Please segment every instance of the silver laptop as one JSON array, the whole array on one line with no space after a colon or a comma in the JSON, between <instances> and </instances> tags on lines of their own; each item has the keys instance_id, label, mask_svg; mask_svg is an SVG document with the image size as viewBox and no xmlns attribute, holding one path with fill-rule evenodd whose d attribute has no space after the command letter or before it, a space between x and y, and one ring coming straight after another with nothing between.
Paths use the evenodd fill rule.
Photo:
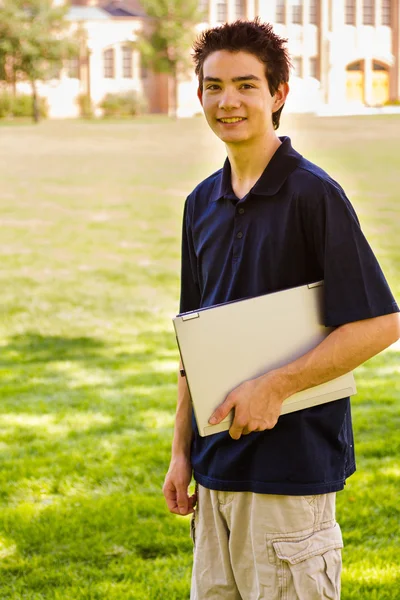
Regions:
<instances>
[{"instance_id":1,"label":"silver laptop","mask_svg":"<svg viewBox=\"0 0 400 600\"><path fill-rule=\"evenodd\" d=\"M210 425L208 421L215 408L224 401L229 392L243 382L295 360L320 343L333 329L323 326L323 281L283 291L215 306L179 315L173 319L177 339L200 435L205 436L229 429L233 416L232 411L224 421L217 425ZM281 415L346 397L357 393L352 372L331 381L295 394L283 402Z\"/></svg>"}]
</instances>

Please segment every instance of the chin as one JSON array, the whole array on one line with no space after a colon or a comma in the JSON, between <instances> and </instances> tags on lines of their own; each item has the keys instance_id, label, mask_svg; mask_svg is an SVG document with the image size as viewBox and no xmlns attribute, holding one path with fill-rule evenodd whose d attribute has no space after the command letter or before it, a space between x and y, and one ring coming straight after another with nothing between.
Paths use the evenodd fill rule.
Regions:
<instances>
[{"instance_id":1,"label":"chin","mask_svg":"<svg viewBox=\"0 0 400 600\"><path fill-rule=\"evenodd\" d=\"M248 133L242 131L242 132L231 130L233 131L222 131L218 129L214 129L214 133L223 141L229 141L236 142L247 141L250 137Z\"/></svg>"},{"instance_id":2,"label":"chin","mask_svg":"<svg viewBox=\"0 0 400 600\"><path fill-rule=\"evenodd\" d=\"M226 143L234 143L238 144L248 142L249 140L249 136L245 136L241 135L241 136L230 135L224 134L226 135L219 136L222 141Z\"/></svg>"}]
</instances>

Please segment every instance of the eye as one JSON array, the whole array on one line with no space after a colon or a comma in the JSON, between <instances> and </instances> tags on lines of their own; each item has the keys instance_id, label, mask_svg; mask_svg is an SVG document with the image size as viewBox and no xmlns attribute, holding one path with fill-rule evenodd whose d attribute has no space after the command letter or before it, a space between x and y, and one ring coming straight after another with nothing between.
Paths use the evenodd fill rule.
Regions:
<instances>
[{"instance_id":1,"label":"eye","mask_svg":"<svg viewBox=\"0 0 400 600\"><path fill-rule=\"evenodd\" d=\"M214 91L220 89L220 86L216 84L211 84L207 86L206 85L206 90Z\"/></svg>"},{"instance_id":2,"label":"eye","mask_svg":"<svg viewBox=\"0 0 400 600\"><path fill-rule=\"evenodd\" d=\"M254 85L246 83L245 83L240 86L243 89L254 89L255 87Z\"/></svg>"}]
</instances>

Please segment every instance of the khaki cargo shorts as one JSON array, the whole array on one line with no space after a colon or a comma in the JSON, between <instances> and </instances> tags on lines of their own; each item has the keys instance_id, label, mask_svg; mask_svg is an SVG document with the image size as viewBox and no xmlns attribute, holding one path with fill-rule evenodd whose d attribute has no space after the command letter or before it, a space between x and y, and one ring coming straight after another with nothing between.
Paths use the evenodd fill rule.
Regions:
<instances>
[{"instance_id":1,"label":"khaki cargo shorts","mask_svg":"<svg viewBox=\"0 0 400 600\"><path fill-rule=\"evenodd\" d=\"M340 528L335 519L335 493L311 496L286 496L240 492L219 492L198 486L198 503L192 519L192 536L194 543L194 560L190 600L340 600L341 550L343 544Z\"/></svg>"}]
</instances>

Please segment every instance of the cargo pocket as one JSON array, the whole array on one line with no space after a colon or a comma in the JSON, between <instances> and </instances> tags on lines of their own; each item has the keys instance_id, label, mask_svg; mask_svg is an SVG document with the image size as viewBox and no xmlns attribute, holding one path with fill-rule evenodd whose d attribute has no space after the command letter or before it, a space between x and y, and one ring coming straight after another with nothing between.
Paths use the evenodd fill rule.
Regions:
<instances>
[{"instance_id":1,"label":"cargo pocket","mask_svg":"<svg viewBox=\"0 0 400 600\"><path fill-rule=\"evenodd\" d=\"M276 540L271 542L277 556L286 566L287 575L284 579L284 589L281 597L288 600L293 597L303 600L340 600L341 549L343 544L340 528L338 524L333 527L318 531L301 540Z\"/></svg>"}]
</instances>

